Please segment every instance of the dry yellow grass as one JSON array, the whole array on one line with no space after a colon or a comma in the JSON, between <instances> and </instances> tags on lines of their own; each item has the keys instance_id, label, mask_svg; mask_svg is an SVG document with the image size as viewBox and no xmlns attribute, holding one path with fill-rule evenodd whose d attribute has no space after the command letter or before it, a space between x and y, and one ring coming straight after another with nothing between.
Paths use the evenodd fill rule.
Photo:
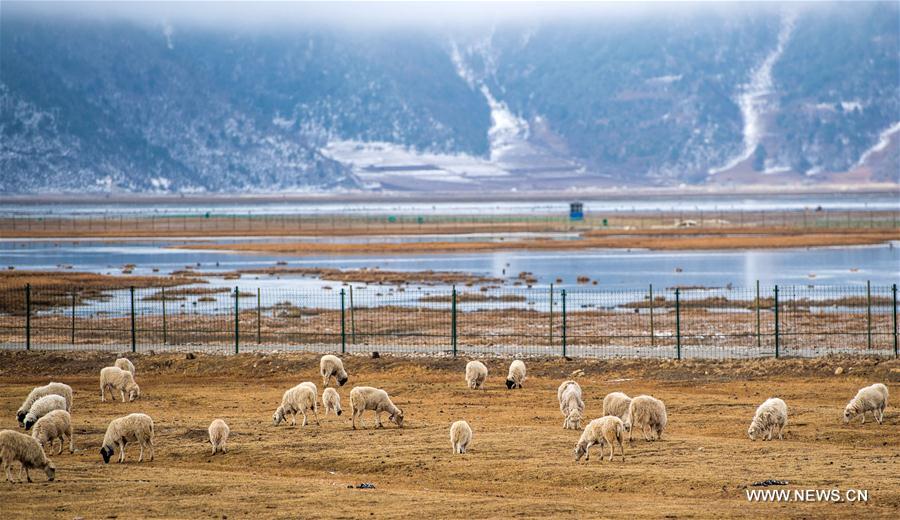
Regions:
<instances>
[{"instance_id":1,"label":"dry yellow grass","mask_svg":"<svg viewBox=\"0 0 900 520\"><path fill-rule=\"evenodd\" d=\"M884 425L842 425L839 415L848 398L863 384L884 380L896 396L900 390L900 362L844 359L701 362L529 360L529 378L521 391L507 391L503 383L509 359L486 359L490 372L486 391L467 390L463 378L464 359L348 357L350 384L339 389L347 414L310 427L272 427L271 415L285 389L307 379L318 383L316 355L224 356L145 355L134 358L144 398L134 403L99 403L96 372L115 358L115 354L1 353L0 362L0 428L16 428L14 412L31 387L51 379L71 383L76 391L73 413L77 453L54 456L58 480L49 484L38 474L35 484L0 485L0 516L7 518L203 517L304 518L478 518L697 517L895 517L900 504L900 415L889 406ZM579 432L562 430L555 387L575 368L582 368L588 417L598 416L604 394L613 390L657 395L667 403L671 422L661 442L636 441L626 445L626 461L607 462L595 454L590 462L575 464L571 453ZM126 464L103 465L98 451L108 420L137 410L151 414L157 424L156 461L136 464L137 451L130 446ZM362 384L386 388L407 416L406 428L352 431L349 426L349 388ZM749 504L745 497L745 486L766 479L788 479L790 489L868 489L868 504L836 503ZM755 407L771 394L783 397L791 409L784 442L750 442L745 432ZM228 454L211 456L205 429L216 416L227 420L232 430ZM476 432L468 454L452 456L447 428L456 419L466 419ZM375 483L374 491L346 487L363 482ZM838 364L852 371L842 377L832 375Z\"/></svg>"}]
</instances>

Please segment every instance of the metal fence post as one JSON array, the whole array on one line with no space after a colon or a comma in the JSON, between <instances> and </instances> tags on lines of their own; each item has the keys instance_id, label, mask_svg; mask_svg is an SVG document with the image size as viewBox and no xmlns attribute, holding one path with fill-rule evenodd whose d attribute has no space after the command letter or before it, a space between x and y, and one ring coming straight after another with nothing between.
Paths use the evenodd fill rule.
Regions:
<instances>
[{"instance_id":1,"label":"metal fence post","mask_svg":"<svg viewBox=\"0 0 900 520\"><path fill-rule=\"evenodd\" d=\"M552 349L553 343L553 283L551 283L549 293L549 344Z\"/></svg>"},{"instance_id":2,"label":"metal fence post","mask_svg":"<svg viewBox=\"0 0 900 520\"><path fill-rule=\"evenodd\" d=\"M892 303L893 311L892 309L893 321L893 330L894 352L895 358L898 357L898 324L897 301L897 284L892 284Z\"/></svg>"},{"instance_id":3,"label":"metal fence post","mask_svg":"<svg viewBox=\"0 0 900 520\"><path fill-rule=\"evenodd\" d=\"M777 284L774 287L774 322L775 356L776 360L780 355L780 332L779 309L779 297L778 299L779 290Z\"/></svg>"},{"instance_id":4,"label":"metal fence post","mask_svg":"<svg viewBox=\"0 0 900 520\"><path fill-rule=\"evenodd\" d=\"M350 310L351 332L351 340L352 344L356 344L355 314L354 305L353 292L353 288L351 284L349 287L349 300Z\"/></svg>"},{"instance_id":5,"label":"metal fence post","mask_svg":"<svg viewBox=\"0 0 900 520\"><path fill-rule=\"evenodd\" d=\"M341 312L340 316L341 320L341 352L342 354L346 352L346 341L345 318L345 289L342 288L340 292L340 298Z\"/></svg>"},{"instance_id":6,"label":"metal fence post","mask_svg":"<svg viewBox=\"0 0 900 520\"><path fill-rule=\"evenodd\" d=\"M561 290L562 306L562 354L565 358L567 354L567 316L566 307L567 297L567 293L565 289Z\"/></svg>"},{"instance_id":7,"label":"metal fence post","mask_svg":"<svg viewBox=\"0 0 900 520\"><path fill-rule=\"evenodd\" d=\"M257 289L257 341L258 345L261 344L261 291L259 287Z\"/></svg>"},{"instance_id":8,"label":"metal fence post","mask_svg":"<svg viewBox=\"0 0 900 520\"><path fill-rule=\"evenodd\" d=\"M654 319L654 312L653 287L651 283L649 286L649 306L650 328L650 337L651 347L655 347Z\"/></svg>"},{"instance_id":9,"label":"metal fence post","mask_svg":"<svg viewBox=\"0 0 900 520\"><path fill-rule=\"evenodd\" d=\"M756 328L757 346L761 351L761 328L760 305L760 283L758 279L756 282Z\"/></svg>"},{"instance_id":10,"label":"metal fence post","mask_svg":"<svg viewBox=\"0 0 900 520\"><path fill-rule=\"evenodd\" d=\"M25 288L26 312L26 324L25 328L26 342L26 350L31 350L31 288L30 284L26 284Z\"/></svg>"},{"instance_id":11,"label":"metal fence post","mask_svg":"<svg viewBox=\"0 0 900 520\"><path fill-rule=\"evenodd\" d=\"M867 280L867 345L869 350L873 349L872 348L872 311L871 307L872 303L871 294L871 284L870 280Z\"/></svg>"},{"instance_id":12,"label":"metal fence post","mask_svg":"<svg viewBox=\"0 0 900 520\"><path fill-rule=\"evenodd\" d=\"M678 360L681 360L681 336L680 313L680 289L676 288L675 292L676 322L676 355Z\"/></svg>"},{"instance_id":13,"label":"metal fence post","mask_svg":"<svg viewBox=\"0 0 900 520\"><path fill-rule=\"evenodd\" d=\"M457 294L455 286L452 286L451 299L451 336L453 357L457 357Z\"/></svg>"},{"instance_id":14,"label":"metal fence post","mask_svg":"<svg viewBox=\"0 0 900 520\"><path fill-rule=\"evenodd\" d=\"M71 344L74 345L75 343L75 330L76 296L74 289L71 295Z\"/></svg>"},{"instance_id":15,"label":"metal fence post","mask_svg":"<svg viewBox=\"0 0 900 520\"><path fill-rule=\"evenodd\" d=\"M235 304L234 311L234 340L235 354L239 354L239 290L237 286L234 289L234 300Z\"/></svg>"},{"instance_id":16,"label":"metal fence post","mask_svg":"<svg viewBox=\"0 0 900 520\"><path fill-rule=\"evenodd\" d=\"M131 285L130 290L130 310L131 332L131 351L136 353L136 330L135 307L134 301L135 291L135 287Z\"/></svg>"},{"instance_id":17,"label":"metal fence post","mask_svg":"<svg viewBox=\"0 0 900 520\"><path fill-rule=\"evenodd\" d=\"M165 287L161 287L162 309L162 323L163 345L167 344L167 331L166 310L166 306Z\"/></svg>"}]
</instances>

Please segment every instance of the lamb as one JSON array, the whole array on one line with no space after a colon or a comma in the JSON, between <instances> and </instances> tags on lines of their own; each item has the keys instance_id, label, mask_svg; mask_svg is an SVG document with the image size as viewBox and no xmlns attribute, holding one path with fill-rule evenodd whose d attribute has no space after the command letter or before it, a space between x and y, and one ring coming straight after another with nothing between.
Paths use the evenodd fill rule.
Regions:
<instances>
[{"instance_id":1,"label":"lamb","mask_svg":"<svg viewBox=\"0 0 900 520\"><path fill-rule=\"evenodd\" d=\"M665 406L663 402L653 397L645 395L641 395L631 400L624 424L625 430L629 432L629 442L633 437L633 429L635 426L639 427L646 441L651 440L647 433L647 427L650 431L655 433L657 439L661 441L661 435L667 424L667 415Z\"/></svg>"},{"instance_id":2,"label":"lamb","mask_svg":"<svg viewBox=\"0 0 900 520\"><path fill-rule=\"evenodd\" d=\"M622 392L613 392L605 395L603 402L603 416L616 416L623 420L628 427L627 415L632 399Z\"/></svg>"},{"instance_id":3,"label":"lamb","mask_svg":"<svg viewBox=\"0 0 900 520\"><path fill-rule=\"evenodd\" d=\"M865 413L871 411L874 419L880 424L883 424L884 414L884 410L887 404L888 394L888 388L883 384L877 383L860 389L854 398L850 400L845 409L843 415L843 422L848 423L858 415L862 415L862 424L865 423Z\"/></svg>"},{"instance_id":4,"label":"lamb","mask_svg":"<svg viewBox=\"0 0 900 520\"><path fill-rule=\"evenodd\" d=\"M24 424L24 419L34 402L43 397L49 395L59 395L64 397L67 403L66 410L71 411L73 396L73 392L71 387L63 383L52 382L48 384L40 387L35 387L29 394L17 412L17 419L20 425Z\"/></svg>"},{"instance_id":5,"label":"lamb","mask_svg":"<svg viewBox=\"0 0 900 520\"><path fill-rule=\"evenodd\" d=\"M117 367L132 374L132 377L135 373L135 368L132 362L128 359L123 357L116 359L113 366Z\"/></svg>"},{"instance_id":6,"label":"lamb","mask_svg":"<svg viewBox=\"0 0 900 520\"><path fill-rule=\"evenodd\" d=\"M327 386L330 378L334 377L338 384L342 386L348 381L348 375L344 369L341 359L336 356L328 354L321 357L320 362L320 373L323 378L323 386Z\"/></svg>"},{"instance_id":7,"label":"lamb","mask_svg":"<svg viewBox=\"0 0 900 520\"><path fill-rule=\"evenodd\" d=\"M107 465L117 445L120 451L118 463L123 463L125 459L125 445L129 442L140 442L140 454L138 462L142 462L145 447L149 449L151 462L154 458L154 446L153 442L155 434L154 424L151 417L142 413L133 413L126 416L120 417L110 422L107 429L100 452L104 461Z\"/></svg>"},{"instance_id":8,"label":"lamb","mask_svg":"<svg viewBox=\"0 0 900 520\"><path fill-rule=\"evenodd\" d=\"M32 437L38 441L42 447L46 444L52 449L56 439L60 440L58 454L61 454L63 450L63 445L66 438L69 438L69 447L70 453L74 453L74 446L73 431L71 423L71 416L66 410L54 410L37 420L32 430Z\"/></svg>"},{"instance_id":9,"label":"lamb","mask_svg":"<svg viewBox=\"0 0 900 520\"><path fill-rule=\"evenodd\" d=\"M334 388L326 388L323 392L322 399L325 409L324 416L326 416L329 410L333 411L339 417L342 413L341 403L340 400L340 396Z\"/></svg>"},{"instance_id":10,"label":"lamb","mask_svg":"<svg viewBox=\"0 0 900 520\"><path fill-rule=\"evenodd\" d=\"M472 429L467 422L463 420L460 420L453 423L450 428L450 440L454 454L466 454L467 448L473 437Z\"/></svg>"},{"instance_id":11,"label":"lamb","mask_svg":"<svg viewBox=\"0 0 900 520\"><path fill-rule=\"evenodd\" d=\"M47 395L37 400L26 415L24 419L24 426L26 431L31 429L34 424L41 418L46 415L55 410L66 410L66 401L64 397L57 395Z\"/></svg>"},{"instance_id":12,"label":"lamb","mask_svg":"<svg viewBox=\"0 0 900 520\"><path fill-rule=\"evenodd\" d=\"M286 420L286 415L291 413L291 425L296 426L296 415L299 411L303 416L302 427L308 424L307 412L312 411L314 415L317 425L320 424L317 414L316 395L315 391L310 388L311 383L302 383L284 392L281 405L277 408L273 415L273 425L277 426L282 422Z\"/></svg>"},{"instance_id":13,"label":"lamb","mask_svg":"<svg viewBox=\"0 0 900 520\"><path fill-rule=\"evenodd\" d=\"M783 439L782 431L787 422L788 410L785 402L779 398L769 398L758 407L754 417L748 430L748 436L754 442L759 435L764 440L771 440L776 433L776 429L778 439Z\"/></svg>"},{"instance_id":14,"label":"lamb","mask_svg":"<svg viewBox=\"0 0 900 520\"><path fill-rule=\"evenodd\" d=\"M583 418L584 408L584 402L582 398L582 390L579 384L571 379L563 382L559 387L557 393L560 410L564 418L563 429L580 429L580 424Z\"/></svg>"},{"instance_id":15,"label":"lamb","mask_svg":"<svg viewBox=\"0 0 900 520\"><path fill-rule=\"evenodd\" d=\"M596 444L600 445L602 459L604 446L609 444L610 450L609 460L613 461L615 445L619 445L623 462L624 460L624 450L623 441L625 432L623 422L620 418L613 416L604 416L590 422L585 429L582 434L574 449L575 461L579 461L583 455L587 462L589 459L589 449Z\"/></svg>"},{"instance_id":16,"label":"lamb","mask_svg":"<svg viewBox=\"0 0 900 520\"><path fill-rule=\"evenodd\" d=\"M19 462L25 473L28 482L32 482L29 472L31 468L45 471L49 481L54 481L56 467L47 457L39 442L32 437L12 430L2 430L0 434L0 461L6 473L7 481L13 482L11 468L13 462Z\"/></svg>"},{"instance_id":17,"label":"lamb","mask_svg":"<svg viewBox=\"0 0 900 520\"><path fill-rule=\"evenodd\" d=\"M221 419L214 419L211 423L208 429L209 439L212 446L212 455L215 455L219 451L226 453L226 443L230 434L230 429L226 423Z\"/></svg>"},{"instance_id":18,"label":"lamb","mask_svg":"<svg viewBox=\"0 0 900 520\"><path fill-rule=\"evenodd\" d=\"M403 411L394 405L386 392L383 390L371 387L355 387L350 391L351 413L351 420L353 429L356 429L356 422L359 418L361 428L363 425L362 420L362 416L365 410L373 410L375 415L375 428L383 427L381 420L381 413L386 411L389 415L389 420L402 428L404 419Z\"/></svg>"},{"instance_id":19,"label":"lamb","mask_svg":"<svg viewBox=\"0 0 900 520\"><path fill-rule=\"evenodd\" d=\"M482 362L473 360L467 363L465 370L465 378L470 389L483 389L483 384L488 374L487 367Z\"/></svg>"},{"instance_id":20,"label":"lamb","mask_svg":"<svg viewBox=\"0 0 900 520\"><path fill-rule=\"evenodd\" d=\"M526 368L524 362L520 360L514 360L510 366L506 383L508 389L518 388L522 388L522 384L526 378Z\"/></svg>"},{"instance_id":21,"label":"lamb","mask_svg":"<svg viewBox=\"0 0 900 520\"><path fill-rule=\"evenodd\" d=\"M113 398L113 390L118 390L121 396L122 402L125 403L125 393L128 392L130 402L140 397L140 389L130 372L117 367L106 367L101 370L100 375L101 402L105 402L105 393L108 388Z\"/></svg>"}]
</instances>

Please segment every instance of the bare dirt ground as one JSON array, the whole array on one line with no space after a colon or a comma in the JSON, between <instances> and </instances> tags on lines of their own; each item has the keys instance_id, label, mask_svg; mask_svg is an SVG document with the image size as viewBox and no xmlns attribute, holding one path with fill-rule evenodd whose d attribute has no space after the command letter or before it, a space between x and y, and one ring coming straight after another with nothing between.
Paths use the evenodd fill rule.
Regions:
<instances>
[{"instance_id":1,"label":"bare dirt ground","mask_svg":"<svg viewBox=\"0 0 900 520\"><path fill-rule=\"evenodd\" d=\"M144 397L135 403L99 402L96 373L116 357L111 353L16 353L0 353L0 428L16 429L14 413L31 387L52 380L68 382L76 391L73 414L77 452L51 456L58 468L55 483L37 475L35 484L0 484L0 517L113 518L158 517L200 518L273 517L333 518L470 517L698 517L753 516L895 518L900 505L900 415L890 404L883 424L841 424L841 409L859 387L877 381L887 383L893 396L900 395L900 361L853 358L708 362L529 360L529 377L523 390L508 392L503 383L509 359L485 358L490 374L485 391L468 390L463 382L464 359L347 356L350 383L339 389L346 414L321 419L321 426L272 427L271 415L285 389L307 379L321 387L316 356L299 354L221 356L139 355L133 358ZM597 452L588 463L574 463L572 449L580 433L563 429L555 392L558 384L577 368L582 368L587 417L599 417L606 392L650 393L666 401L670 422L662 441L626 443L626 460L601 461ZM150 414L156 422L156 461L138 464L135 447L128 450L126 463L104 465L98 452L107 423L115 417L138 411ZM349 389L355 384L386 388L406 414L405 428L352 431L349 422ZM867 489L868 503L749 503L745 495L748 484L768 479L787 479L789 489ZM791 410L785 441L752 443L745 434L756 406L772 394L783 397ZM232 430L228 454L211 456L205 428L217 416L227 420ZM474 440L467 455L451 455L448 426L459 418L473 426ZM375 489L348 489L363 482L374 483Z\"/></svg>"}]
</instances>

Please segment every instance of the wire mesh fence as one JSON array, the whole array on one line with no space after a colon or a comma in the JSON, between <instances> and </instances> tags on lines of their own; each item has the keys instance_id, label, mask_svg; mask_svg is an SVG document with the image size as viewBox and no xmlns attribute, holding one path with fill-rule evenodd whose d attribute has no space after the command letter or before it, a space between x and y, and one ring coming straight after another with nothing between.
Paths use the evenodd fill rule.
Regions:
<instances>
[{"instance_id":1,"label":"wire mesh fence","mask_svg":"<svg viewBox=\"0 0 900 520\"><path fill-rule=\"evenodd\" d=\"M745 288L653 288L642 290L560 289L552 287L411 287L376 285L307 289L268 289L198 285L174 287L131 287L103 290L72 287L0 286L0 348L41 350L194 351L233 353L261 350L295 350L325 352L384 352L453 355L477 354L591 357L720 358L776 357L812 357L836 353L887 356L898 356L897 286L777 286L759 287Z\"/></svg>"}]
</instances>

